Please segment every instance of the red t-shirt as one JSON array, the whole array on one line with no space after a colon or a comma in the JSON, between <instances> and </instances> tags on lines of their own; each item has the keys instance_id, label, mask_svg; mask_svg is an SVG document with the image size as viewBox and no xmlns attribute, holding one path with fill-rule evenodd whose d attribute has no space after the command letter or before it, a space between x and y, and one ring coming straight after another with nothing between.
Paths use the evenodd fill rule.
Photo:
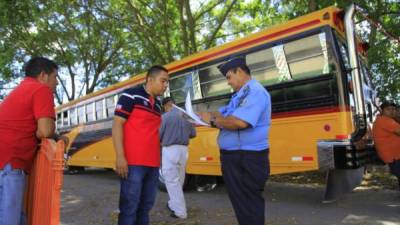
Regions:
<instances>
[{"instance_id":1,"label":"red t-shirt","mask_svg":"<svg viewBox=\"0 0 400 225\"><path fill-rule=\"evenodd\" d=\"M38 142L36 136L38 118L55 118L54 101L53 93L50 87L40 82L33 78L27 77L8 95L0 105L0 168L3 168L7 163L11 163L12 167L25 170L26 172L30 171L35 154Z\"/></svg>"},{"instance_id":2,"label":"red t-shirt","mask_svg":"<svg viewBox=\"0 0 400 225\"><path fill-rule=\"evenodd\" d=\"M389 117L385 116L378 116L374 123L373 128L373 136L377 151L378 154L383 161L387 163L391 163L395 160L400 160L400 136L394 134L395 130L400 129L400 125L393 119Z\"/></svg>"},{"instance_id":3,"label":"red t-shirt","mask_svg":"<svg viewBox=\"0 0 400 225\"><path fill-rule=\"evenodd\" d=\"M136 165L154 167L160 167L160 147L159 130L161 123L161 105L159 101L153 98L148 94L146 92L142 85L135 88L130 88L124 91L118 101L117 106L115 111L115 115L127 119L124 125L124 133L123 137L124 141L124 150L125 156L129 165Z\"/></svg>"}]
</instances>

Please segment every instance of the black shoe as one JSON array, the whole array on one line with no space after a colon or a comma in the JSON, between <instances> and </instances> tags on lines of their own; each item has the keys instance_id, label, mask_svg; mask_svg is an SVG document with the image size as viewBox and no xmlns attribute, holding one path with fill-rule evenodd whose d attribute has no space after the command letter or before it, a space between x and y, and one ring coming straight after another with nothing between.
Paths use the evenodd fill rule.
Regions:
<instances>
[{"instance_id":1,"label":"black shoe","mask_svg":"<svg viewBox=\"0 0 400 225\"><path fill-rule=\"evenodd\" d=\"M170 215L170 217L178 219L176 218L179 218L173 211Z\"/></svg>"},{"instance_id":2,"label":"black shoe","mask_svg":"<svg viewBox=\"0 0 400 225\"><path fill-rule=\"evenodd\" d=\"M166 205L167 210L170 212L170 217L175 218L179 218L171 208L170 209L168 202Z\"/></svg>"},{"instance_id":3,"label":"black shoe","mask_svg":"<svg viewBox=\"0 0 400 225\"><path fill-rule=\"evenodd\" d=\"M175 214L173 210L170 208L168 202L166 205L167 210L171 213Z\"/></svg>"}]
</instances>

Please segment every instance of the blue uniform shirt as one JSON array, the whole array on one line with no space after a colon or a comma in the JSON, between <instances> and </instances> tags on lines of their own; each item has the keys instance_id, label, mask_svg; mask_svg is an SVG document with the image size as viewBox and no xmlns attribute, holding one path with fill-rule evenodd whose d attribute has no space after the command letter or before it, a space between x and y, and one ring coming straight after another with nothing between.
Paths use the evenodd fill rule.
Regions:
<instances>
[{"instance_id":1,"label":"blue uniform shirt","mask_svg":"<svg viewBox=\"0 0 400 225\"><path fill-rule=\"evenodd\" d=\"M235 130L221 129L218 138L218 142L220 149L227 150L240 150L259 151L269 148L269 143L268 139L271 122L271 104L270 95L262 85L254 79L251 79L235 94L232 97L228 105L224 106L219 109L219 112L225 117L232 115L248 123L250 127L240 130Z\"/></svg>"}]
</instances>

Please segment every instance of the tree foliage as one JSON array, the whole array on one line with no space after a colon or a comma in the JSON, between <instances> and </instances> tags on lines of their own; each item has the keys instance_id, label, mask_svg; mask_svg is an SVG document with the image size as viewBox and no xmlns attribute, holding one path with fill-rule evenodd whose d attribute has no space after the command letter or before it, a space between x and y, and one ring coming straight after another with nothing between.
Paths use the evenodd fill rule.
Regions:
<instances>
[{"instance_id":1,"label":"tree foliage","mask_svg":"<svg viewBox=\"0 0 400 225\"><path fill-rule=\"evenodd\" d=\"M333 1L323 0L286 0L278 1L256 0L129 0L64 0L46 1L42 0L22 1L0 0L0 68L1 86L22 76L21 67L31 56L42 55L54 59L61 66L59 80L61 84L58 93L58 102L69 101L100 88L107 86L131 75L143 71L152 64L165 64L245 35L261 29L330 5ZM391 96L395 99L399 90L399 76L392 76L399 73L399 45L392 49L393 43L371 27L369 31L362 34L372 47L369 53L369 65L374 73L374 80L381 96ZM357 0L358 4L367 9L372 18L380 20L386 29L398 36L399 32L399 6L390 1L376 0ZM338 0L334 2L340 7L347 7L348 1Z\"/></svg>"},{"instance_id":2,"label":"tree foliage","mask_svg":"<svg viewBox=\"0 0 400 225\"><path fill-rule=\"evenodd\" d=\"M60 104L63 100L72 100L84 94L90 93L97 89L116 82L122 78L142 71L152 64L164 64L194 53L217 45L249 32L255 29L272 23L272 17L265 16L270 12L279 17L278 13L271 7L263 1L255 1L248 3L236 0L209 0L205 1L173 0L63 0L53 1L36 0L32 1L1 1L0 18L2 39L0 43L0 74L5 82L21 76L21 68L24 62L32 56L41 55L54 59L61 66L59 80L61 85L57 96ZM245 22L239 20L247 15L250 19Z\"/></svg>"},{"instance_id":3,"label":"tree foliage","mask_svg":"<svg viewBox=\"0 0 400 225\"><path fill-rule=\"evenodd\" d=\"M368 24L366 28L359 30L359 35L365 41L369 43L370 48L367 55L369 68L372 73L373 82L376 87L377 93L381 100L390 100L395 101L400 104L400 43L383 34L377 27ZM397 1L375 0L356 0L355 3L364 9L369 18L380 23L382 27L399 40L400 34L400 5ZM337 0L333 1L323 0L283 0L281 6L290 18L296 17L328 6L334 4L341 8L346 8L350 3L345 0ZM358 19L360 23L363 18L359 16Z\"/></svg>"}]
</instances>

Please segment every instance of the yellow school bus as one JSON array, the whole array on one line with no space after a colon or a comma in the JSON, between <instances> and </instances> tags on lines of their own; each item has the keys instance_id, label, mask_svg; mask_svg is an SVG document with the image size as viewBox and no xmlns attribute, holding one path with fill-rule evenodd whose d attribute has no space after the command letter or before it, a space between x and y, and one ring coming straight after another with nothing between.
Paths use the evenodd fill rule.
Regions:
<instances>
[{"instance_id":1,"label":"yellow school bus","mask_svg":"<svg viewBox=\"0 0 400 225\"><path fill-rule=\"evenodd\" d=\"M218 70L216 66L232 57L239 56L245 57L253 78L262 83L271 95L272 105L272 124L269 137L271 174L281 174L306 171L328 171L328 187L346 180L360 182L362 167L368 162L373 151L370 139L366 138L368 124L372 122L374 107L374 92L364 62L365 48L355 40L353 20L354 8L352 4L346 11L333 7L326 8L216 47L198 53L164 66L170 71L170 81L166 96L172 96L178 104L184 103L187 92L191 92L193 108L197 111L208 111L215 110L228 103L233 91ZM69 136L70 142L68 149L68 166L75 169L89 167L115 168L115 156L111 136L111 130L115 107L118 97L124 89L144 83L145 74L139 74L129 79L60 106L57 109L57 127L60 132ZM209 127L197 126L197 137L190 141L188 162L186 171L188 175L221 175L218 146L216 141L219 130ZM337 190L327 190L327 199L334 195ZM344 189L353 188L355 184L346 184Z\"/></svg>"}]
</instances>

